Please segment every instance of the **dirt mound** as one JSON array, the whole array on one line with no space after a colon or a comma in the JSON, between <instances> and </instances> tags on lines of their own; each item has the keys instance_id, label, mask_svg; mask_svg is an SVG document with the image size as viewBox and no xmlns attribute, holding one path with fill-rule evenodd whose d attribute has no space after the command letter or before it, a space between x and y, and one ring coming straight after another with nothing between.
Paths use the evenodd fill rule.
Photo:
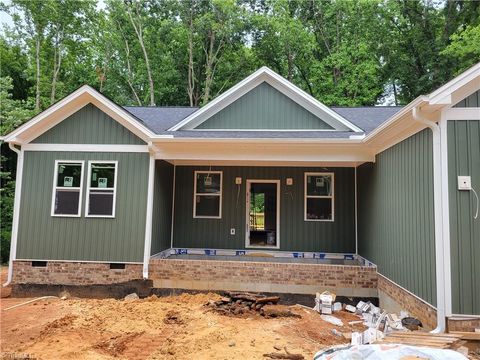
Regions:
<instances>
[{"instance_id":1,"label":"dirt mound","mask_svg":"<svg viewBox=\"0 0 480 360\"><path fill-rule=\"evenodd\" d=\"M100 342L93 346L93 348L97 349L104 353L108 355L113 355L111 356L117 357L125 352L131 343L135 341L139 336L143 335L144 331L139 333L128 333L116 336L114 336L109 339Z\"/></svg>"},{"instance_id":2,"label":"dirt mound","mask_svg":"<svg viewBox=\"0 0 480 360\"><path fill-rule=\"evenodd\" d=\"M183 325L184 323L179 312L174 310L171 310L167 312L163 320L164 323L166 324Z\"/></svg>"},{"instance_id":3,"label":"dirt mound","mask_svg":"<svg viewBox=\"0 0 480 360\"><path fill-rule=\"evenodd\" d=\"M70 314L71 315L66 315L60 318L48 323L45 327L40 333L40 337L46 337L56 332L61 329L63 330L72 326L74 322L78 317Z\"/></svg>"}]
</instances>

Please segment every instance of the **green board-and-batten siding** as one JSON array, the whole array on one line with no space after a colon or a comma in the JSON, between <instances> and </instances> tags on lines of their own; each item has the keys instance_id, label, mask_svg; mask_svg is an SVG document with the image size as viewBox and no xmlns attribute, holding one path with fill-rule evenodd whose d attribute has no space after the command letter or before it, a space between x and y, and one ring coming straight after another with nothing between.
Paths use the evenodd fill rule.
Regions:
<instances>
[{"instance_id":1,"label":"green board-and-batten siding","mask_svg":"<svg viewBox=\"0 0 480 360\"><path fill-rule=\"evenodd\" d=\"M434 225L432 136L430 130L426 129L377 155L375 163L364 164L357 169L358 188L358 236L359 254L376 264L379 272L431 304L436 305L435 250Z\"/></svg>"},{"instance_id":2,"label":"green board-and-batten siding","mask_svg":"<svg viewBox=\"0 0 480 360\"><path fill-rule=\"evenodd\" d=\"M283 130L290 129L332 129L332 127L316 116L283 94L267 83L265 81L220 111L198 126L197 129L277 129Z\"/></svg>"},{"instance_id":3,"label":"green board-and-batten siding","mask_svg":"<svg viewBox=\"0 0 480 360\"><path fill-rule=\"evenodd\" d=\"M174 166L168 162L157 160L155 164L155 174L154 195L152 229L151 255L153 255L171 247L171 235L173 191L173 178Z\"/></svg>"},{"instance_id":4,"label":"green board-and-batten siding","mask_svg":"<svg viewBox=\"0 0 480 360\"><path fill-rule=\"evenodd\" d=\"M222 219L193 219L193 187L195 170L208 170L210 167L176 166L176 189L174 210L174 247L191 248L245 249L246 215L246 179L280 180L280 250L293 251L355 253L355 184L353 168L328 168L272 167L239 167L235 166L219 167L211 167L211 170L223 170ZM335 222L304 221L304 172L329 172L335 172ZM235 177L242 177L242 185L235 185ZM286 178L293 178L293 185L286 186ZM230 228L235 228L235 235L230 235Z\"/></svg>"},{"instance_id":5,"label":"green board-and-batten siding","mask_svg":"<svg viewBox=\"0 0 480 360\"><path fill-rule=\"evenodd\" d=\"M469 96L457 103L454 107L466 108L473 107L480 107L480 89Z\"/></svg>"},{"instance_id":6,"label":"green board-and-batten siding","mask_svg":"<svg viewBox=\"0 0 480 360\"><path fill-rule=\"evenodd\" d=\"M115 120L99 109L94 105L90 103L85 106L67 118L32 141L34 143L78 144L110 144L141 145L146 143L143 141Z\"/></svg>"},{"instance_id":7,"label":"green board-and-batten siding","mask_svg":"<svg viewBox=\"0 0 480 360\"><path fill-rule=\"evenodd\" d=\"M452 310L453 314L471 314L480 315L480 218L474 219L475 210L477 205L475 196L472 191L458 191L457 186L457 176L471 176L472 186L480 196L480 121L470 120L466 121L449 121L447 126L448 132L448 157L450 228L451 262Z\"/></svg>"},{"instance_id":8,"label":"green board-and-batten siding","mask_svg":"<svg viewBox=\"0 0 480 360\"><path fill-rule=\"evenodd\" d=\"M104 153L82 152L31 152L25 152L17 248L17 259L62 260L81 260L115 262L139 262L143 261L149 162L149 153ZM118 167L115 218L85 218L86 183L88 160L118 160ZM51 211L55 160L84 160L84 189L82 199L81 217L51 217Z\"/></svg>"}]
</instances>

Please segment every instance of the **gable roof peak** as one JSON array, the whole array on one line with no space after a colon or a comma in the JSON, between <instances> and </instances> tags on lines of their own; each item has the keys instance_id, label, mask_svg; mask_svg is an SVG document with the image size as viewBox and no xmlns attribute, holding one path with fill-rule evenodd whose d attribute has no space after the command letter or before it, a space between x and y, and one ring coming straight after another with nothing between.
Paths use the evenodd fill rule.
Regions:
<instances>
[{"instance_id":1,"label":"gable roof peak","mask_svg":"<svg viewBox=\"0 0 480 360\"><path fill-rule=\"evenodd\" d=\"M266 66L262 67L204 106L197 111L169 129L169 131L186 130L192 130L205 121L265 81L270 85L301 106L324 121L333 128L340 131L364 132L358 127L289 81Z\"/></svg>"}]
</instances>

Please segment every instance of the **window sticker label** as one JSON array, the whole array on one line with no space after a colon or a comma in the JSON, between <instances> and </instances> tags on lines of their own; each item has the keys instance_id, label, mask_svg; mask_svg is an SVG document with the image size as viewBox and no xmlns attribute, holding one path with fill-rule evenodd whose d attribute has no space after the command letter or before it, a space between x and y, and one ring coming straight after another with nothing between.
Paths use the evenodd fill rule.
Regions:
<instances>
[{"instance_id":1,"label":"window sticker label","mask_svg":"<svg viewBox=\"0 0 480 360\"><path fill-rule=\"evenodd\" d=\"M73 185L73 177L69 176L65 176L64 178L63 185L65 187L72 187Z\"/></svg>"},{"instance_id":2,"label":"window sticker label","mask_svg":"<svg viewBox=\"0 0 480 360\"><path fill-rule=\"evenodd\" d=\"M107 188L107 178L98 178L98 188Z\"/></svg>"},{"instance_id":3,"label":"window sticker label","mask_svg":"<svg viewBox=\"0 0 480 360\"><path fill-rule=\"evenodd\" d=\"M210 176L206 176L204 179L204 185L207 186L211 186L212 184L212 177Z\"/></svg>"},{"instance_id":4,"label":"window sticker label","mask_svg":"<svg viewBox=\"0 0 480 360\"><path fill-rule=\"evenodd\" d=\"M323 187L324 185L324 179L322 178L318 178L317 176L316 181L316 187Z\"/></svg>"}]
</instances>

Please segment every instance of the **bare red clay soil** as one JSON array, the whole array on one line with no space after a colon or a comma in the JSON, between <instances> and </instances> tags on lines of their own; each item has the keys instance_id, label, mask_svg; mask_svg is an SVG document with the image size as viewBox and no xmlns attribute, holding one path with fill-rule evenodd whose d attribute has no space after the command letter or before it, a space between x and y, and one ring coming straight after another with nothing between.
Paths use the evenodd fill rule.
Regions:
<instances>
[{"instance_id":1,"label":"bare red clay soil","mask_svg":"<svg viewBox=\"0 0 480 360\"><path fill-rule=\"evenodd\" d=\"M1 298L1 325L0 348L3 360L26 355L36 359L224 359L264 359L263 353L284 352L285 346L289 352L303 354L307 360L321 349L331 345L349 343L345 338L333 334L332 329L347 332L363 329L363 325L348 325L348 321L359 320L355 315L343 312L334 314L345 322L343 327L336 327L322 320L319 314L298 306L290 308L293 312L300 314L302 318L280 318L268 319L256 314L251 314L234 317L217 314L204 305L209 301L220 299L218 294L183 295L168 297L150 297L145 299L128 301L120 300L70 299L62 300L55 298L40 301L7 310L11 306L31 300L24 298ZM6 277L6 269L2 267L2 284Z\"/></svg>"}]
</instances>

